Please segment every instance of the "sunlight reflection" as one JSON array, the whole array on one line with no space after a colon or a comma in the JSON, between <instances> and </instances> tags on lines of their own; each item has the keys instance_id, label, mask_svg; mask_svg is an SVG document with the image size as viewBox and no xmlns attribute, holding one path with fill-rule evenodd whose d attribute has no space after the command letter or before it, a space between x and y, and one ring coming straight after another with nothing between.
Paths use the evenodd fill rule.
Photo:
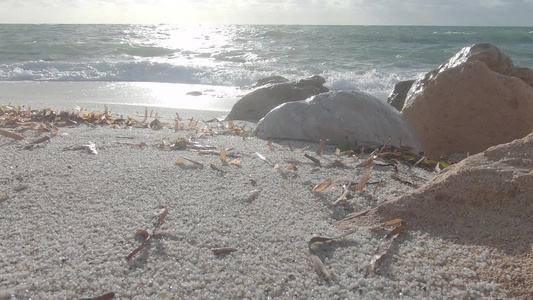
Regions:
<instances>
[{"instance_id":1,"label":"sunlight reflection","mask_svg":"<svg viewBox=\"0 0 533 300\"><path fill-rule=\"evenodd\" d=\"M131 93L131 97L128 102L136 102L135 105L143 105L161 107L189 109L219 111L230 111L233 105L237 100L241 91L233 87L217 86L198 85L167 83L132 82L128 83L117 83L116 88Z\"/></svg>"}]
</instances>

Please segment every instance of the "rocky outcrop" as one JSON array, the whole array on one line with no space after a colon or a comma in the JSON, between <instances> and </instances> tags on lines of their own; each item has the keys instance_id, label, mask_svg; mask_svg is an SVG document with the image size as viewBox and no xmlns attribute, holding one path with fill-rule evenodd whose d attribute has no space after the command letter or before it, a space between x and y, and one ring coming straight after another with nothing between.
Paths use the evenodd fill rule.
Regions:
<instances>
[{"instance_id":1,"label":"rocky outcrop","mask_svg":"<svg viewBox=\"0 0 533 300\"><path fill-rule=\"evenodd\" d=\"M429 158L435 158L462 152L478 153L491 146L509 142L514 139L523 137L533 131L533 87L521 79L532 75L525 69L516 68L510 58L493 45L487 44L478 44L465 48L448 61L416 82L409 92L402 113L413 125Z\"/></svg>"},{"instance_id":2,"label":"rocky outcrop","mask_svg":"<svg viewBox=\"0 0 533 300\"><path fill-rule=\"evenodd\" d=\"M289 82L289 80L281 76L271 76L269 77L263 78L258 80L254 86L257 87L265 86L265 85L282 83Z\"/></svg>"},{"instance_id":3,"label":"rocky outcrop","mask_svg":"<svg viewBox=\"0 0 533 300\"><path fill-rule=\"evenodd\" d=\"M509 143L491 147L483 152L465 159L459 163L446 169L433 180L411 193L383 204L370 211L366 216L356 217L348 216L334 225L339 229L347 229L357 225L372 225L397 218L404 219L410 228L419 229L429 233L451 239L459 243L488 245L492 247L497 247L512 254L528 252L533 241L533 133L524 138L515 140Z\"/></svg>"},{"instance_id":4,"label":"rocky outcrop","mask_svg":"<svg viewBox=\"0 0 533 300\"><path fill-rule=\"evenodd\" d=\"M387 102L388 103L394 107L399 111L401 111L404 105L407 94L415 81L416 80L410 80L406 81L401 81L397 83L394 87L392 92L390 93L388 97Z\"/></svg>"},{"instance_id":5,"label":"rocky outcrop","mask_svg":"<svg viewBox=\"0 0 533 300\"><path fill-rule=\"evenodd\" d=\"M327 88L323 86L325 82L324 78L317 76L312 77L295 82L282 83L270 85L259 88L248 94L235 103L232 109L225 120L235 120L258 121L266 115L273 108L283 103L307 99L309 97L321 93L328 92Z\"/></svg>"},{"instance_id":6,"label":"rocky outcrop","mask_svg":"<svg viewBox=\"0 0 533 300\"><path fill-rule=\"evenodd\" d=\"M410 146L416 152L422 151L420 144L411 126L396 109L384 102L368 94L357 91L340 91L321 94L304 101L291 102L280 105L268 113L257 125L255 133L258 137L266 139L271 137L313 141L326 140L332 143L355 142L359 145L382 145L390 138L391 144L397 147Z\"/></svg>"}]
</instances>

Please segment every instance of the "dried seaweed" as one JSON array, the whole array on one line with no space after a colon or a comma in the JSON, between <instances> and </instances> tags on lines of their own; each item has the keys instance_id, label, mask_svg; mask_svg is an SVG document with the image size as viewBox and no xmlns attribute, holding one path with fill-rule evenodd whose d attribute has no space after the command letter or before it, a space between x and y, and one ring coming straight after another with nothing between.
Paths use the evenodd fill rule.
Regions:
<instances>
[{"instance_id":1,"label":"dried seaweed","mask_svg":"<svg viewBox=\"0 0 533 300\"><path fill-rule=\"evenodd\" d=\"M332 184L332 180L333 179L329 178L318 184L312 189L312 192L317 194L321 193L326 189Z\"/></svg>"},{"instance_id":2,"label":"dried seaweed","mask_svg":"<svg viewBox=\"0 0 533 300\"><path fill-rule=\"evenodd\" d=\"M230 161L229 164L237 166L240 166L242 162L242 158L238 157L239 158L236 158Z\"/></svg>"},{"instance_id":3,"label":"dried seaweed","mask_svg":"<svg viewBox=\"0 0 533 300\"><path fill-rule=\"evenodd\" d=\"M97 155L97 153L96 146L94 142L88 142L88 144L79 146L71 146L65 147L62 149L63 151L76 150L84 150L88 152L90 154Z\"/></svg>"},{"instance_id":4,"label":"dried seaweed","mask_svg":"<svg viewBox=\"0 0 533 300\"><path fill-rule=\"evenodd\" d=\"M1 203L7 200L8 198L9 200L9 198L8 194L0 194L0 203Z\"/></svg>"},{"instance_id":5,"label":"dried seaweed","mask_svg":"<svg viewBox=\"0 0 533 300\"><path fill-rule=\"evenodd\" d=\"M389 175L391 178L400 182L407 185L414 187L418 187L417 185L407 180L400 177L399 175L393 173Z\"/></svg>"},{"instance_id":6,"label":"dried seaweed","mask_svg":"<svg viewBox=\"0 0 533 300\"><path fill-rule=\"evenodd\" d=\"M221 174L225 174L228 172L219 168L215 165L214 164L210 164L210 168L221 173Z\"/></svg>"},{"instance_id":7,"label":"dried seaweed","mask_svg":"<svg viewBox=\"0 0 533 300\"><path fill-rule=\"evenodd\" d=\"M254 190L245 195L244 200L246 202L251 202L257 199L261 192L261 190Z\"/></svg>"},{"instance_id":8,"label":"dried seaweed","mask_svg":"<svg viewBox=\"0 0 533 300\"><path fill-rule=\"evenodd\" d=\"M334 203L334 205L337 205L346 203L348 199L348 197L352 183L353 183L353 181L349 181L347 184L343 185L343 193Z\"/></svg>"},{"instance_id":9,"label":"dried seaweed","mask_svg":"<svg viewBox=\"0 0 533 300\"><path fill-rule=\"evenodd\" d=\"M31 142L29 143L33 145L34 145L42 143L48 141L50 141L51 138L49 136L46 136L42 137L38 139Z\"/></svg>"},{"instance_id":10,"label":"dried seaweed","mask_svg":"<svg viewBox=\"0 0 533 300\"><path fill-rule=\"evenodd\" d=\"M274 165L271 161L261 154L257 152L254 153L261 159L270 165L274 166L272 165Z\"/></svg>"},{"instance_id":11,"label":"dried seaweed","mask_svg":"<svg viewBox=\"0 0 533 300\"><path fill-rule=\"evenodd\" d=\"M183 157L179 157L175 164L180 166L182 167L186 167L185 162L186 161L191 162L194 167L199 168L204 168L205 166L205 165L199 162Z\"/></svg>"},{"instance_id":12,"label":"dried seaweed","mask_svg":"<svg viewBox=\"0 0 533 300\"><path fill-rule=\"evenodd\" d=\"M224 247L220 248L215 248L211 249L214 255L218 256L221 255L225 255L238 251L236 248L230 247Z\"/></svg>"},{"instance_id":13,"label":"dried seaweed","mask_svg":"<svg viewBox=\"0 0 533 300\"><path fill-rule=\"evenodd\" d=\"M343 168L347 168L347 167L342 161L338 160L334 160L334 161L324 166L326 168L334 168L338 167Z\"/></svg>"},{"instance_id":14,"label":"dried seaweed","mask_svg":"<svg viewBox=\"0 0 533 300\"><path fill-rule=\"evenodd\" d=\"M407 224L404 220L400 219L394 219L379 226L370 230L374 231L383 230L387 232L385 236L380 242L378 247L374 253L370 262L370 267L368 272L371 273L378 269L386 258L389 250L391 247L396 237L401 233L406 232Z\"/></svg>"},{"instance_id":15,"label":"dried seaweed","mask_svg":"<svg viewBox=\"0 0 533 300\"><path fill-rule=\"evenodd\" d=\"M367 167L373 163L374 161L374 160L379 156L375 154L379 151L378 150L377 148L375 151L371 153L369 157L362 163L357 166L360 167Z\"/></svg>"},{"instance_id":16,"label":"dried seaweed","mask_svg":"<svg viewBox=\"0 0 533 300\"><path fill-rule=\"evenodd\" d=\"M318 274L322 276L328 282L334 279L334 273L332 270L328 271L316 251L312 248L313 244L318 243L327 243L344 238L345 237L356 232L358 230L353 230L343 234L339 236L333 237L326 237L318 236L311 238L308 244L308 249L310 257L314 267Z\"/></svg>"},{"instance_id":17,"label":"dried seaweed","mask_svg":"<svg viewBox=\"0 0 533 300\"><path fill-rule=\"evenodd\" d=\"M362 190L368 181L371 177L373 168L373 166L370 166L366 171L365 173L359 182L354 191L357 192Z\"/></svg>"},{"instance_id":18,"label":"dried seaweed","mask_svg":"<svg viewBox=\"0 0 533 300\"><path fill-rule=\"evenodd\" d=\"M321 166L321 164L320 160L316 159L316 158L311 156L311 155L306 154L308 153L304 153L304 157L305 157L311 160L312 161L316 164L320 166Z\"/></svg>"},{"instance_id":19,"label":"dried seaweed","mask_svg":"<svg viewBox=\"0 0 533 300\"><path fill-rule=\"evenodd\" d=\"M90 298L82 298L78 300L109 300L115 298L115 294L114 292L110 292L96 297Z\"/></svg>"},{"instance_id":20,"label":"dried seaweed","mask_svg":"<svg viewBox=\"0 0 533 300\"><path fill-rule=\"evenodd\" d=\"M323 139L320 139L320 143L318 148L316 152L316 153L318 156L322 156L324 152L325 147L325 143Z\"/></svg>"},{"instance_id":21,"label":"dried seaweed","mask_svg":"<svg viewBox=\"0 0 533 300\"><path fill-rule=\"evenodd\" d=\"M0 135L1 135L5 137L17 140L23 140L24 138L23 136L12 132L0 129Z\"/></svg>"},{"instance_id":22,"label":"dried seaweed","mask_svg":"<svg viewBox=\"0 0 533 300\"><path fill-rule=\"evenodd\" d=\"M272 150L274 149L272 139L272 137L270 137L267 143L268 148L271 150Z\"/></svg>"},{"instance_id":23,"label":"dried seaweed","mask_svg":"<svg viewBox=\"0 0 533 300\"><path fill-rule=\"evenodd\" d=\"M144 239L144 242L138 247L132 251L129 255L125 257L127 261L129 261L137 255L138 253L147 248L152 239L156 234L157 230L161 227L164 222L165 219L168 214L168 209L164 208L157 220L153 225L154 225L151 236L146 230L139 230L135 233Z\"/></svg>"},{"instance_id":24,"label":"dried seaweed","mask_svg":"<svg viewBox=\"0 0 533 300\"><path fill-rule=\"evenodd\" d=\"M227 164L227 160L226 162L227 157L225 156L227 156L226 149L221 149L220 152L220 160L223 164Z\"/></svg>"}]
</instances>

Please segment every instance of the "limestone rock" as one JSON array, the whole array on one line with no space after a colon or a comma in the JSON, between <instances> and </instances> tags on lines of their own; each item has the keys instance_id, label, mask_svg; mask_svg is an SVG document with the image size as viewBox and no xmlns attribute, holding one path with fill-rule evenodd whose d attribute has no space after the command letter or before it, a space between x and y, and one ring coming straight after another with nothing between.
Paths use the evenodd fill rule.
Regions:
<instances>
[{"instance_id":1,"label":"limestone rock","mask_svg":"<svg viewBox=\"0 0 533 300\"><path fill-rule=\"evenodd\" d=\"M397 147L410 146L417 153L423 150L411 126L396 109L384 102L368 94L357 91L340 91L321 94L303 101L291 102L280 105L268 113L257 125L255 133L260 138L267 139L271 137L313 141L318 142L321 138L331 143L356 142L360 145L382 145L391 137L391 144Z\"/></svg>"},{"instance_id":2,"label":"limestone rock","mask_svg":"<svg viewBox=\"0 0 533 300\"><path fill-rule=\"evenodd\" d=\"M525 136L533 131L533 87L514 75L518 73L525 77L529 76L527 70L521 70L515 67L510 59L497 48L489 44L478 44L464 49L451 59L416 82L409 92L402 113L413 125L420 139L428 157L433 158L463 152L478 153L493 145L505 143Z\"/></svg>"},{"instance_id":3,"label":"limestone rock","mask_svg":"<svg viewBox=\"0 0 533 300\"><path fill-rule=\"evenodd\" d=\"M248 94L235 103L232 109L225 120L235 120L258 121L268 113L273 108L283 103L288 102L302 100L306 99L311 96L329 91L323 85L325 82L324 78L318 76L314 76L296 82L280 83L259 88Z\"/></svg>"},{"instance_id":4,"label":"limestone rock","mask_svg":"<svg viewBox=\"0 0 533 300\"><path fill-rule=\"evenodd\" d=\"M524 138L515 140L509 143L491 147L483 152L465 159L459 163L451 166L425 185L416 190L397 199L385 203L372 210L365 216L355 218L348 216L334 225L339 229L347 229L357 225L372 225L397 218L404 219L410 228L453 240L459 243L486 245L500 248L511 255L530 251L533 238L533 133Z\"/></svg>"},{"instance_id":5,"label":"limestone rock","mask_svg":"<svg viewBox=\"0 0 533 300\"><path fill-rule=\"evenodd\" d=\"M478 61L482 62L491 70L498 73L511 76L515 73L516 69L512 60L497 47L488 43L479 43L464 48L455 55L449 60L440 66L437 70L441 71L444 70L454 68L460 65L470 62Z\"/></svg>"},{"instance_id":6,"label":"limestone rock","mask_svg":"<svg viewBox=\"0 0 533 300\"><path fill-rule=\"evenodd\" d=\"M523 80L523 81L531 86L533 86L533 70L532 70L528 68L516 68L514 75L515 76Z\"/></svg>"},{"instance_id":7,"label":"limestone rock","mask_svg":"<svg viewBox=\"0 0 533 300\"><path fill-rule=\"evenodd\" d=\"M399 111L401 111L404 105L405 100L408 92L415 81L416 80L410 80L406 81L401 81L396 84L393 89L393 90L388 97L387 102L388 103L394 107Z\"/></svg>"}]
</instances>

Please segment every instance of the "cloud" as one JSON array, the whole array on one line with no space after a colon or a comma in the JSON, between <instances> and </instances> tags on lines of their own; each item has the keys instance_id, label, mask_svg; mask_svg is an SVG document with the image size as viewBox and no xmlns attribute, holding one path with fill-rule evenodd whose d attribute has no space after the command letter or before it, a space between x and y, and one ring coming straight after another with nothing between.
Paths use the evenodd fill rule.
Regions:
<instances>
[{"instance_id":1,"label":"cloud","mask_svg":"<svg viewBox=\"0 0 533 300\"><path fill-rule=\"evenodd\" d=\"M395 25L526 25L533 26L533 0L393 0L210 0L95 0L91 1L81 0L0 0L0 19L4 22L35 23L151 23L180 22L199 23L247 23L306 24L372 24Z\"/></svg>"}]
</instances>

